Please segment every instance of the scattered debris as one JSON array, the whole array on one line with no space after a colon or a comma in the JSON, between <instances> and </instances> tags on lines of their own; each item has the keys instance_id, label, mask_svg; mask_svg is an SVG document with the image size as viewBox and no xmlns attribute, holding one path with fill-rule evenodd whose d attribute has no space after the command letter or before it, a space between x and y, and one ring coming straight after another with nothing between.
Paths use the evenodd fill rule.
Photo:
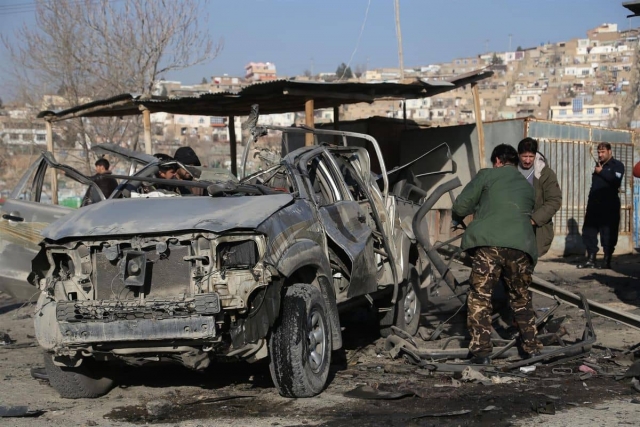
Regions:
<instances>
[{"instance_id":1,"label":"scattered debris","mask_svg":"<svg viewBox=\"0 0 640 427\"><path fill-rule=\"evenodd\" d=\"M577 369L581 372L586 373L593 375L596 375L597 373L595 370L585 364L583 364Z\"/></svg>"},{"instance_id":2,"label":"scattered debris","mask_svg":"<svg viewBox=\"0 0 640 427\"><path fill-rule=\"evenodd\" d=\"M38 417L46 411L40 410L29 410L28 406L0 406L0 418L30 417Z\"/></svg>"},{"instance_id":3,"label":"scattered debris","mask_svg":"<svg viewBox=\"0 0 640 427\"><path fill-rule=\"evenodd\" d=\"M211 397L201 396L197 400L185 403L184 405L188 405L205 404L231 400L249 398L254 398L254 395L231 395L227 396Z\"/></svg>"},{"instance_id":4,"label":"scattered debris","mask_svg":"<svg viewBox=\"0 0 640 427\"><path fill-rule=\"evenodd\" d=\"M552 401L548 401L544 402L532 402L532 410L537 413L540 414L555 415L556 408L555 407L555 403Z\"/></svg>"},{"instance_id":5,"label":"scattered debris","mask_svg":"<svg viewBox=\"0 0 640 427\"><path fill-rule=\"evenodd\" d=\"M145 407L148 415L152 418L159 419L165 418L171 411L173 405L170 401L166 400L159 400L153 401L147 403Z\"/></svg>"},{"instance_id":6,"label":"scattered debris","mask_svg":"<svg viewBox=\"0 0 640 427\"><path fill-rule=\"evenodd\" d=\"M464 382L477 382L484 385L492 384L491 380L481 373L480 371L473 367L467 366L462 372L461 380Z\"/></svg>"},{"instance_id":7,"label":"scattered debris","mask_svg":"<svg viewBox=\"0 0 640 427\"><path fill-rule=\"evenodd\" d=\"M352 398L374 400L395 400L406 397L411 397L416 396L414 392L410 391L400 392L386 392L375 389L368 385L363 385L344 393L344 396Z\"/></svg>"},{"instance_id":8,"label":"scattered debris","mask_svg":"<svg viewBox=\"0 0 640 427\"><path fill-rule=\"evenodd\" d=\"M439 413L430 414L426 414L411 418L413 420L429 417L443 417L456 416L463 415L471 413L471 410L458 410L460 411L455 411Z\"/></svg>"},{"instance_id":9,"label":"scattered debris","mask_svg":"<svg viewBox=\"0 0 640 427\"><path fill-rule=\"evenodd\" d=\"M524 366L519 368L520 372L526 373L530 373L535 371L536 370L536 366L534 365L530 366Z\"/></svg>"},{"instance_id":10,"label":"scattered debris","mask_svg":"<svg viewBox=\"0 0 640 427\"><path fill-rule=\"evenodd\" d=\"M9 345L15 342L16 341L12 339L9 334L4 332L0 332L0 345L5 346L5 345Z\"/></svg>"}]
</instances>

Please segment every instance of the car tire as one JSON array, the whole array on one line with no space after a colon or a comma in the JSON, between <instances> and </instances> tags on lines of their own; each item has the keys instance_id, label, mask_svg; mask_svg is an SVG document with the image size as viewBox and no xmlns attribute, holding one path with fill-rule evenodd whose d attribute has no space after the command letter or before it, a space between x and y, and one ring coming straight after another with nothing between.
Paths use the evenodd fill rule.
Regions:
<instances>
[{"instance_id":1,"label":"car tire","mask_svg":"<svg viewBox=\"0 0 640 427\"><path fill-rule=\"evenodd\" d=\"M85 359L79 367L75 368L62 367L55 365L52 354L45 352L44 359L45 369L49 379L50 385L59 393L61 397L70 399L89 398L94 398L99 397L105 394L113 387L114 380L105 375L105 371L101 365L91 358Z\"/></svg>"},{"instance_id":2,"label":"car tire","mask_svg":"<svg viewBox=\"0 0 640 427\"><path fill-rule=\"evenodd\" d=\"M409 263L409 276L400 286L396 303L391 309L379 312L379 323L381 336L386 337L392 334L392 325L402 330L412 336L416 334L420 324L421 305L420 294L420 276L415 266Z\"/></svg>"},{"instance_id":3,"label":"car tire","mask_svg":"<svg viewBox=\"0 0 640 427\"><path fill-rule=\"evenodd\" d=\"M280 394L285 397L299 398L312 397L322 392L326 385L329 371L332 347L331 334L331 328L324 299L319 289L311 285L305 284L294 284L287 289L284 298L280 317L274 326L270 338L269 348L270 358L270 370L273 381Z\"/></svg>"}]
</instances>

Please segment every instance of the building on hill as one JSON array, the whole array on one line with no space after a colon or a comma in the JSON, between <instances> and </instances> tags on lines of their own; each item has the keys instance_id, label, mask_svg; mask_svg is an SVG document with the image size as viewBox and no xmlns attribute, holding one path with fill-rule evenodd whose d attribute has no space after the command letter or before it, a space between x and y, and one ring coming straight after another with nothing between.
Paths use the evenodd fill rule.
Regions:
<instances>
[{"instance_id":1,"label":"building on hill","mask_svg":"<svg viewBox=\"0 0 640 427\"><path fill-rule=\"evenodd\" d=\"M563 105L552 105L549 110L549 119L557 122L576 123L602 127L607 127L616 122L620 109L618 105L614 104L583 104L582 98L574 98L569 106L568 102Z\"/></svg>"},{"instance_id":2,"label":"building on hill","mask_svg":"<svg viewBox=\"0 0 640 427\"><path fill-rule=\"evenodd\" d=\"M264 63L260 62L251 62L245 66L245 79L250 82L263 81L271 81L277 79L276 70L275 64L268 62Z\"/></svg>"}]
</instances>

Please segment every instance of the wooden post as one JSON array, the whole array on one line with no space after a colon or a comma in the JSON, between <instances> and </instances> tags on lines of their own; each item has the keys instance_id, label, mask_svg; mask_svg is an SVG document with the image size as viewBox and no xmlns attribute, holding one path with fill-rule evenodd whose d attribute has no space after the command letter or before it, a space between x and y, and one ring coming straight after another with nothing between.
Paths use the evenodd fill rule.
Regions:
<instances>
[{"instance_id":1,"label":"wooden post","mask_svg":"<svg viewBox=\"0 0 640 427\"><path fill-rule=\"evenodd\" d=\"M338 131L340 127L340 123L339 106L334 106L333 109L333 118L334 122L333 124L334 130ZM336 135L334 135L333 142L334 145L338 145L340 137Z\"/></svg>"},{"instance_id":2,"label":"wooden post","mask_svg":"<svg viewBox=\"0 0 640 427\"><path fill-rule=\"evenodd\" d=\"M406 99L402 101L403 109L403 123L406 130L407 127L407 116L406 103Z\"/></svg>"},{"instance_id":3,"label":"wooden post","mask_svg":"<svg viewBox=\"0 0 640 427\"><path fill-rule=\"evenodd\" d=\"M482 119L480 102L479 91L476 83L472 83L471 86L474 104L474 110L476 121L477 132L478 138L478 144L479 154L480 168L486 168L485 147L485 142Z\"/></svg>"},{"instance_id":4,"label":"wooden post","mask_svg":"<svg viewBox=\"0 0 640 427\"><path fill-rule=\"evenodd\" d=\"M231 167L231 171L233 175L237 176L237 146L235 128L235 116L229 116L228 119L229 141L230 145L230 153Z\"/></svg>"},{"instance_id":5,"label":"wooden post","mask_svg":"<svg viewBox=\"0 0 640 427\"><path fill-rule=\"evenodd\" d=\"M305 103L305 125L309 127L314 128L314 99L307 99ZM305 136L305 146L310 146L314 145L314 135L308 132Z\"/></svg>"},{"instance_id":6,"label":"wooden post","mask_svg":"<svg viewBox=\"0 0 640 427\"><path fill-rule=\"evenodd\" d=\"M152 154L151 139L151 128L150 111L146 107L142 106L140 107L143 114L144 134L145 148L145 153L150 155Z\"/></svg>"},{"instance_id":7,"label":"wooden post","mask_svg":"<svg viewBox=\"0 0 640 427\"><path fill-rule=\"evenodd\" d=\"M58 192L57 173L56 169L51 168L51 190L52 204L57 205L58 203ZM46 136L47 151L54 153L53 138L52 125L49 120L45 120Z\"/></svg>"}]
</instances>

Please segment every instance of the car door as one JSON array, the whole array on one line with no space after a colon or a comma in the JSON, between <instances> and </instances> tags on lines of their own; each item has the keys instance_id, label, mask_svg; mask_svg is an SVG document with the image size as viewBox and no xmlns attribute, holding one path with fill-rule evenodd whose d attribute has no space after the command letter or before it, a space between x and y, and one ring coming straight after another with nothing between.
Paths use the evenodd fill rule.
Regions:
<instances>
[{"instance_id":1,"label":"car door","mask_svg":"<svg viewBox=\"0 0 640 427\"><path fill-rule=\"evenodd\" d=\"M40 292L26 281L31 270L31 262L40 249L39 244L42 239L40 233L46 226L82 205L82 199L91 185L99 194L100 198L105 199L98 187L88 178L70 167L58 164L50 153L44 153L25 173L10 196L0 208L0 291L7 293L20 301L34 300ZM50 178L54 172L58 178L57 205L51 202L57 198L52 197L51 191Z\"/></svg>"},{"instance_id":2,"label":"car door","mask_svg":"<svg viewBox=\"0 0 640 427\"><path fill-rule=\"evenodd\" d=\"M350 263L350 279L346 297L350 297L370 293L377 290L375 258L373 248L372 230L369 226L364 212L357 202L352 198L342 182L340 176L335 169L335 166L324 150L319 150L316 155L308 156L302 161L306 169L303 173L309 179L309 188L317 206L320 218L328 239L336 245L348 256Z\"/></svg>"}]
</instances>

